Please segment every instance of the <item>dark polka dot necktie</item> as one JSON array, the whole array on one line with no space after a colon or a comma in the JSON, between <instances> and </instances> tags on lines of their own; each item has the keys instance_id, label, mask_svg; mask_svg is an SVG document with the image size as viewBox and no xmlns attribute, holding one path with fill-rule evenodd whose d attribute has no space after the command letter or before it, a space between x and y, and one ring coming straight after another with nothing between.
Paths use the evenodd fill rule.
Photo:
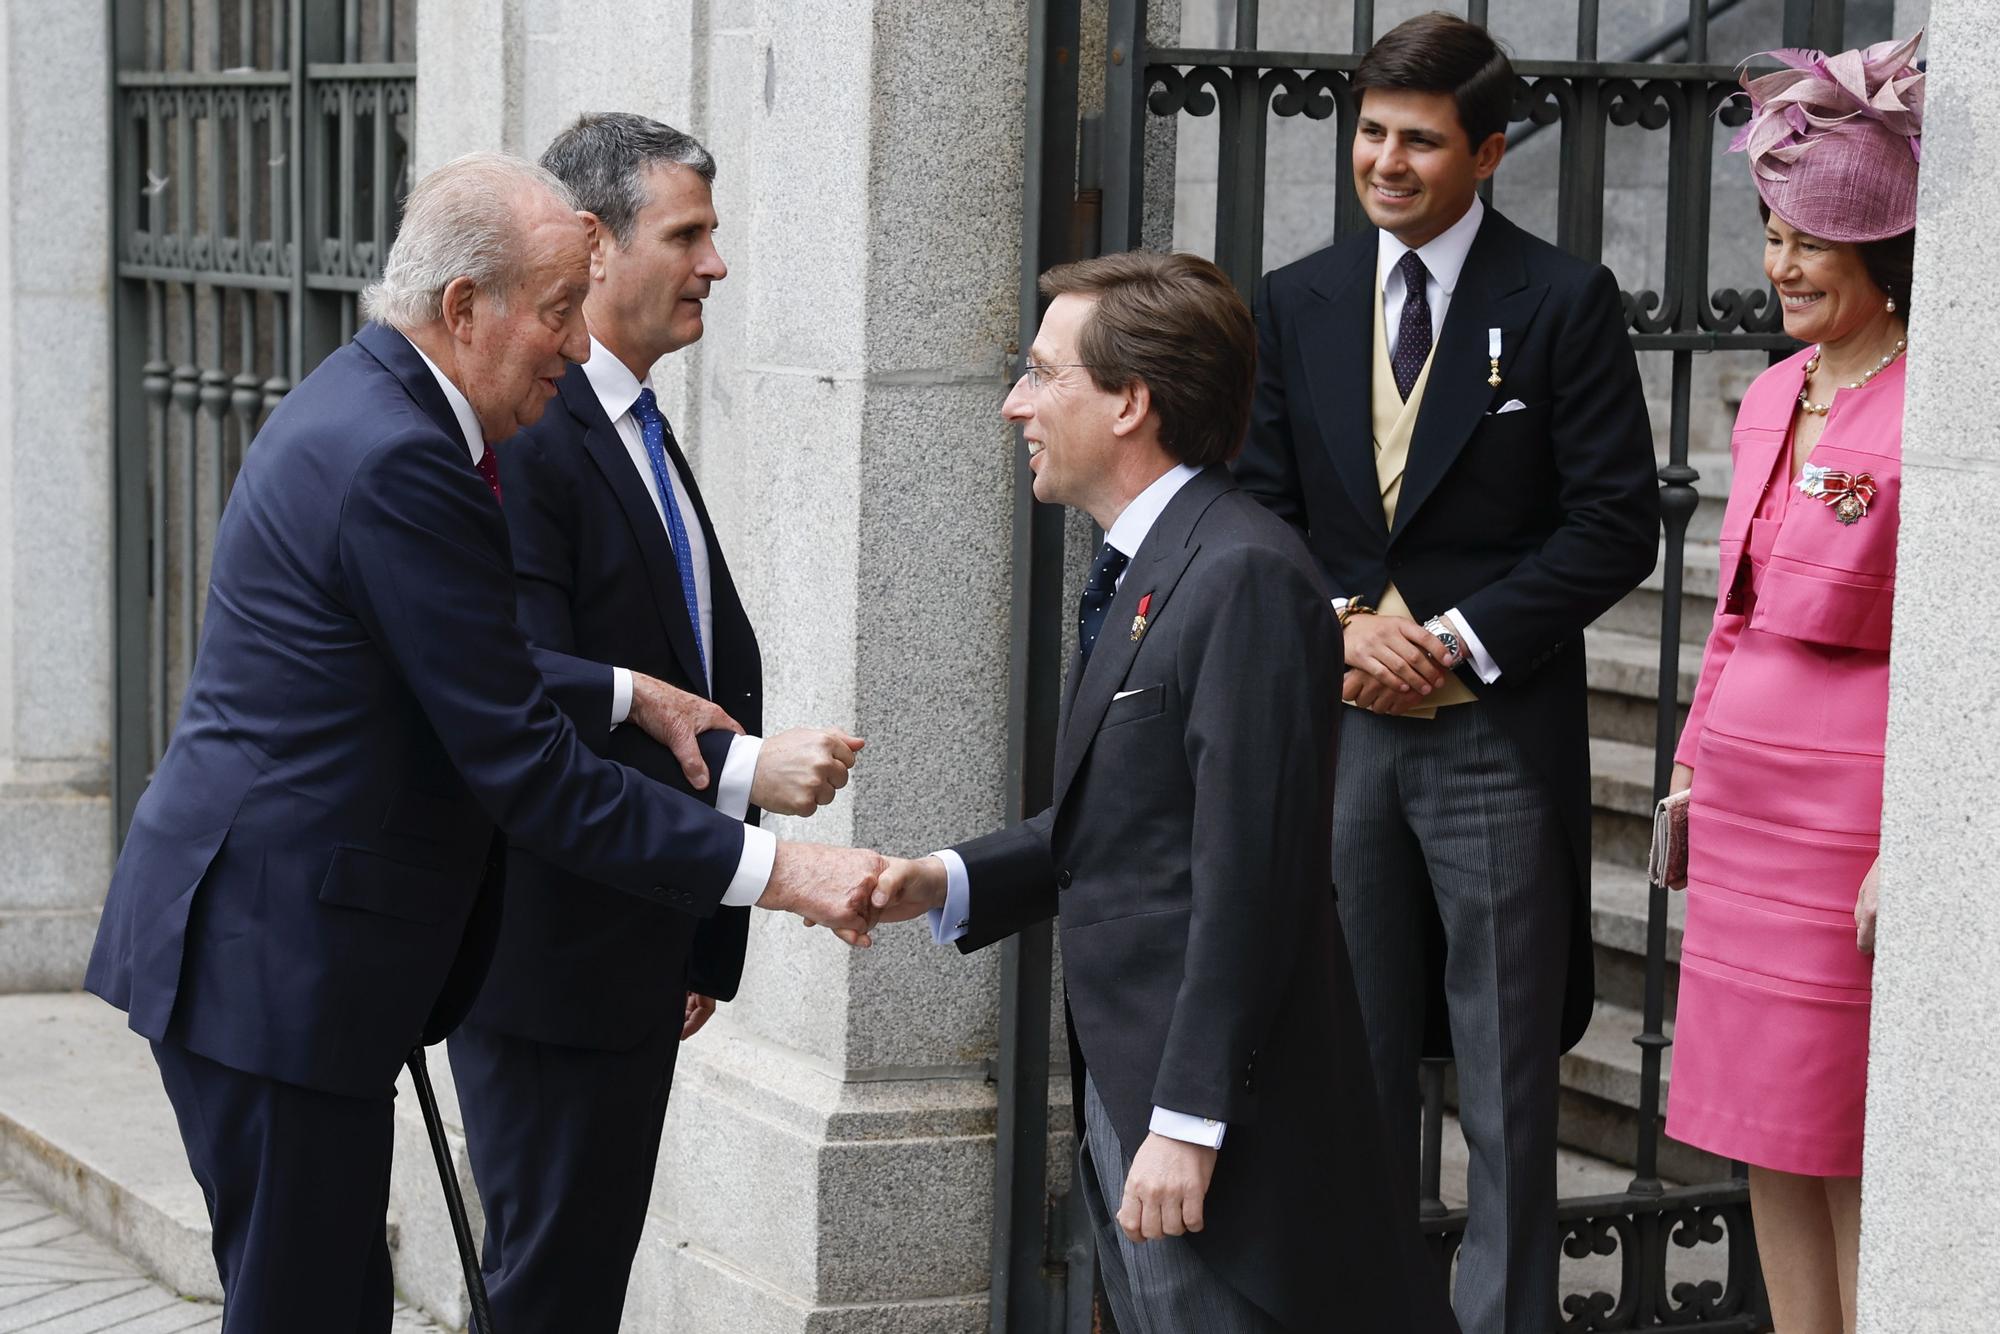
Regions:
<instances>
[{"instance_id":1,"label":"dark polka dot necktie","mask_svg":"<svg viewBox=\"0 0 2000 1334\"><path fill-rule=\"evenodd\" d=\"M1407 251L1399 262L1398 269L1404 280L1405 296L1401 311L1398 336L1392 359L1392 372L1401 397L1407 401L1430 353L1432 342L1432 324L1426 289L1427 271L1416 251Z\"/></svg>"},{"instance_id":2,"label":"dark polka dot necktie","mask_svg":"<svg viewBox=\"0 0 2000 1334\"><path fill-rule=\"evenodd\" d=\"M1087 663L1111 601L1115 595L1118 579L1128 564L1129 558L1106 541L1101 548L1089 572L1080 601L1078 650L1082 665Z\"/></svg>"},{"instance_id":3,"label":"dark polka dot necktie","mask_svg":"<svg viewBox=\"0 0 2000 1334\"><path fill-rule=\"evenodd\" d=\"M497 468L497 458L492 447L488 446L483 451L480 457L474 464L476 470L488 485L497 501L502 499L501 485Z\"/></svg>"}]
</instances>

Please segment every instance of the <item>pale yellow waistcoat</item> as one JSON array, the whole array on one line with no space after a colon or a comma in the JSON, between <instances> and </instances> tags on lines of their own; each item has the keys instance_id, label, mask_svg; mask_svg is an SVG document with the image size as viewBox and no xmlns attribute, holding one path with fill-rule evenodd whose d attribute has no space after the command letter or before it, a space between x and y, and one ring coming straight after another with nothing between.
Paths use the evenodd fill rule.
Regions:
<instances>
[{"instance_id":1,"label":"pale yellow waistcoat","mask_svg":"<svg viewBox=\"0 0 2000 1334\"><path fill-rule=\"evenodd\" d=\"M1436 339L1406 401L1399 395L1391 362L1382 291L1378 283L1374 296L1373 339L1373 371L1370 402L1377 477L1383 506L1385 527L1393 525L1412 436L1426 389L1436 346ZM1477 698L1458 677L1447 671L1445 682L1427 698L1426 706L1410 709L1403 717L1431 718L1438 707L1474 702ZM1404 599L1392 583L1383 591L1378 608L1381 613L1414 618Z\"/></svg>"}]
</instances>

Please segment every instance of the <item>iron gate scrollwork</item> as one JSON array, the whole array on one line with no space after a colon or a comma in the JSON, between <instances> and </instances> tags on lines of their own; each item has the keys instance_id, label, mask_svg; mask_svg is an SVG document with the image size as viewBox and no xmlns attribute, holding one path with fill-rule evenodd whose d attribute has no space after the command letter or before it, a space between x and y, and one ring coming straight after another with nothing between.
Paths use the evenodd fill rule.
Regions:
<instances>
[{"instance_id":1,"label":"iron gate scrollwork","mask_svg":"<svg viewBox=\"0 0 2000 1334\"><path fill-rule=\"evenodd\" d=\"M1600 54L1600 0L1577 0L1573 59L1519 59L1509 148L1549 132L1559 135L1550 239L1580 258L1604 258L1608 150L1615 132L1664 137L1665 255L1658 283L1621 293L1632 345L1655 360L1668 412L1661 468L1663 535L1658 586L1658 691L1651 738L1652 797L1665 794L1680 721L1684 553L1700 497L1690 459L1696 356L1729 351L1777 356L1794 348L1768 286L1710 287L1711 167L1731 128L1745 120L1735 61L1774 45L1840 48L1852 33L1847 0L1761 0L1779 22L1756 47L1712 53L1710 23L1759 0L1688 0L1685 17L1608 59ZM1352 0L1352 42L1348 53L1259 50L1259 0L1234 0L1233 43L1208 47L1149 47L1147 0L1107 0L1103 118L1079 117L1075 68L1083 37L1078 0L1037 0L1031 7L1027 216L1024 230L1023 343L1041 314L1032 279L1043 267L1085 254L1141 245L1149 117L1215 118L1216 153L1213 256L1247 297L1264 270L1268 138L1274 120L1333 121L1338 146L1325 159L1341 179L1327 240L1368 225L1343 171L1357 110L1348 80L1377 33L1373 0ZM1590 1282L1561 1296L1563 1329L1630 1330L1690 1325L1749 1334L1770 1326L1742 1168L1705 1184L1669 1185L1659 1171L1662 1065L1668 1046L1668 894L1652 887L1646 902L1637 1097L1631 1179L1623 1191L1561 1200L1555 1245L1572 1261L1598 1261ZM1075 1202L1044 1187L1047 1110L1023 1117L1020 1107L1043 1100L1052 1061L1027 1049L1047 1006L1048 949L1042 941L1011 957L1003 994L1002 1115L992 1330L1089 1331L1088 1244L1075 1245ZM1061 620L1061 528L1023 489L1015 550L1021 590L1016 722L1022 809L1036 809L1037 729L1052 732ZM1451 1264L1466 1218L1440 1199L1445 1062L1426 1066L1421 1222L1441 1266ZM1724 1252L1693 1278L1676 1280L1669 1255L1705 1248ZM1061 205L1102 225L1094 237L1058 218ZM1489 0L1467 0L1465 16L1486 23ZM1856 15L1882 6L1853 0Z\"/></svg>"},{"instance_id":2,"label":"iron gate scrollwork","mask_svg":"<svg viewBox=\"0 0 2000 1334\"><path fill-rule=\"evenodd\" d=\"M412 137L416 0L110 0L115 49L110 94L113 137L113 292L115 587L114 809L120 834L168 738L198 640L200 604L213 532L245 450L271 408L356 328L358 294L380 271L407 190Z\"/></svg>"}]
</instances>

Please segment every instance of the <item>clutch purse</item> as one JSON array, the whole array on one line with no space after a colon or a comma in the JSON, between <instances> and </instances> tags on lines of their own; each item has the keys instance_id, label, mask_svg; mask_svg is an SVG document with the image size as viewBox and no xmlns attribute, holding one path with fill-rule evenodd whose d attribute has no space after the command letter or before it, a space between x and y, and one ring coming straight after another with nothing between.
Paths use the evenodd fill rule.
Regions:
<instances>
[{"instance_id":1,"label":"clutch purse","mask_svg":"<svg viewBox=\"0 0 2000 1334\"><path fill-rule=\"evenodd\" d=\"M1684 790L1659 800L1655 810L1648 870L1649 881L1654 885L1673 887L1685 884L1688 870L1688 814L1689 790Z\"/></svg>"}]
</instances>

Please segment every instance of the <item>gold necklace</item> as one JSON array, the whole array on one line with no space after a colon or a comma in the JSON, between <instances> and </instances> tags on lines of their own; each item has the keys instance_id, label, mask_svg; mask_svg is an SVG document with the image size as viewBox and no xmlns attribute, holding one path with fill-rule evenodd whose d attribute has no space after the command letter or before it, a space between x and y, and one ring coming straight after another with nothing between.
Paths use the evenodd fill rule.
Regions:
<instances>
[{"instance_id":1,"label":"gold necklace","mask_svg":"<svg viewBox=\"0 0 2000 1334\"><path fill-rule=\"evenodd\" d=\"M1820 365L1821 349L1816 347L1804 367L1805 381L1798 395L1797 401L1800 408L1807 413L1825 417L1830 410L1831 398L1825 404L1810 402L1809 395L1811 377L1816 373ZM1836 392L1841 389L1857 390L1863 387L1893 363L1907 348L1906 340L1899 338L1889 353L1880 359L1876 365L1864 373L1859 381L1845 386L1836 386Z\"/></svg>"}]
</instances>

